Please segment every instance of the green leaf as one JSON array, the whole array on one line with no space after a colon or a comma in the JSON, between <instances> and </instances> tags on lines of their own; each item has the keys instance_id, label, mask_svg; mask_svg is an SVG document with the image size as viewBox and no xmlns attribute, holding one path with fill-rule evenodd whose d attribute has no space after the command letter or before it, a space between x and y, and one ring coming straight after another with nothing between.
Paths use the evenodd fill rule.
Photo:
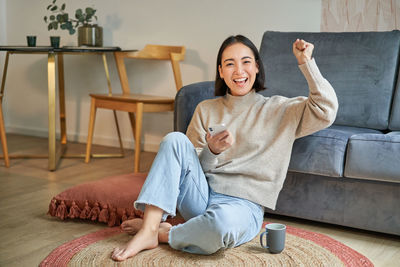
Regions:
<instances>
[{"instance_id":1,"label":"green leaf","mask_svg":"<svg viewBox=\"0 0 400 267\"><path fill-rule=\"evenodd\" d=\"M55 20L55 16L53 15L52 15L48 18L50 18L50 21L54 21Z\"/></svg>"},{"instance_id":2,"label":"green leaf","mask_svg":"<svg viewBox=\"0 0 400 267\"><path fill-rule=\"evenodd\" d=\"M72 22L68 21L66 24L66 28L69 30L73 28Z\"/></svg>"},{"instance_id":3,"label":"green leaf","mask_svg":"<svg viewBox=\"0 0 400 267\"><path fill-rule=\"evenodd\" d=\"M64 11L66 6L65 2L64 4L62 4L61 10Z\"/></svg>"},{"instance_id":4,"label":"green leaf","mask_svg":"<svg viewBox=\"0 0 400 267\"><path fill-rule=\"evenodd\" d=\"M49 10L51 6L52 7L54 5L51 4L47 6L47 10Z\"/></svg>"},{"instance_id":5,"label":"green leaf","mask_svg":"<svg viewBox=\"0 0 400 267\"><path fill-rule=\"evenodd\" d=\"M78 16L82 16L83 12L82 9L77 9L75 15Z\"/></svg>"},{"instance_id":6,"label":"green leaf","mask_svg":"<svg viewBox=\"0 0 400 267\"><path fill-rule=\"evenodd\" d=\"M67 24L62 24L61 23L60 28L64 30L67 29Z\"/></svg>"},{"instance_id":7,"label":"green leaf","mask_svg":"<svg viewBox=\"0 0 400 267\"><path fill-rule=\"evenodd\" d=\"M57 17L56 16L58 22L62 23L63 21L63 16L60 14L58 14Z\"/></svg>"},{"instance_id":8,"label":"green leaf","mask_svg":"<svg viewBox=\"0 0 400 267\"><path fill-rule=\"evenodd\" d=\"M51 9L51 11L54 11L58 9L58 8L55 4Z\"/></svg>"},{"instance_id":9,"label":"green leaf","mask_svg":"<svg viewBox=\"0 0 400 267\"><path fill-rule=\"evenodd\" d=\"M44 22L47 23L47 16L44 16Z\"/></svg>"},{"instance_id":10,"label":"green leaf","mask_svg":"<svg viewBox=\"0 0 400 267\"><path fill-rule=\"evenodd\" d=\"M89 7L85 9L86 14L89 16L93 16L95 14L96 10L92 8Z\"/></svg>"},{"instance_id":11,"label":"green leaf","mask_svg":"<svg viewBox=\"0 0 400 267\"><path fill-rule=\"evenodd\" d=\"M51 23L49 24L48 25L48 31L52 30L53 28Z\"/></svg>"},{"instance_id":12,"label":"green leaf","mask_svg":"<svg viewBox=\"0 0 400 267\"><path fill-rule=\"evenodd\" d=\"M72 35L76 32L76 30L72 28L72 29L69 30L69 34Z\"/></svg>"},{"instance_id":13,"label":"green leaf","mask_svg":"<svg viewBox=\"0 0 400 267\"><path fill-rule=\"evenodd\" d=\"M57 0L53 0L52 4L53 2L53 5L56 1Z\"/></svg>"},{"instance_id":14,"label":"green leaf","mask_svg":"<svg viewBox=\"0 0 400 267\"><path fill-rule=\"evenodd\" d=\"M58 28L58 23L55 21L51 23L53 29L57 30Z\"/></svg>"},{"instance_id":15,"label":"green leaf","mask_svg":"<svg viewBox=\"0 0 400 267\"><path fill-rule=\"evenodd\" d=\"M66 14L63 14L63 19L65 22L69 21L69 17L68 13L64 13Z\"/></svg>"},{"instance_id":16,"label":"green leaf","mask_svg":"<svg viewBox=\"0 0 400 267\"><path fill-rule=\"evenodd\" d=\"M80 13L76 12L75 16L78 21L78 22L83 23L85 19L85 14ZM82 11L81 9L80 11Z\"/></svg>"}]
</instances>

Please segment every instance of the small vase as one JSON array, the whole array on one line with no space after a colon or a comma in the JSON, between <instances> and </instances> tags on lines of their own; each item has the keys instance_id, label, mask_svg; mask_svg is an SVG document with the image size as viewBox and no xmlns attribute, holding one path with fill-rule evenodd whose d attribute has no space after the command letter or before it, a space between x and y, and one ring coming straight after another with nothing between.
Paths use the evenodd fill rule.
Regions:
<instances>
[{"instance_id":1,"label":"small vase","mask_svg":"<svg viewBox=\"0 0 400 267\"><path fill-rule=\"evenodd\" d=\"M86 24L78 28L78 46L88 46L101 47L103 44L103 31L102 27L98 26L97 24L91 25Z\"/></svg>"},{"instance_id":2,"label":"small vase","mask_svg":"<svg viewBox=\"0 0 400 267\"><path fill-rule=\"evenodd\" d=\"M60 36L50 36L50 42L52 47L55 48L59 48L60 44Z\"/></svg>"},{"instance_id":3,"label":"small vase","mask_svg":"<svg viewBox=\"0 0 400 267\"><path fill-rule=\"evenodd\" d=\"M27 36L27 43L28 47L35 47L36 45L36 36Z\"/></svg>"}]
</instances>

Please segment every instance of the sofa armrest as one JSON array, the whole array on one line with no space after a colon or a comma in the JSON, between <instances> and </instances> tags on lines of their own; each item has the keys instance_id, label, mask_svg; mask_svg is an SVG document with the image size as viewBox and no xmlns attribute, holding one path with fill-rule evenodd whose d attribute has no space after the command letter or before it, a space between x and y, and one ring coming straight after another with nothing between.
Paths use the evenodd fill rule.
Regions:
<instances>
[{"instance_id":1,"label":"sofa armrest","mask_svg":"<svg viewBox=\"0 0 400 267\"><path fill-rule=\"evenodd\" d=\"M195 109L198 103L204 100L208 99L215 98L214 93L214 81L206 81L192 84L182 87L177 93L175 98L174 117L174 131L179 131L185 133L190 122Z\"/></svg>"}]
</instances>

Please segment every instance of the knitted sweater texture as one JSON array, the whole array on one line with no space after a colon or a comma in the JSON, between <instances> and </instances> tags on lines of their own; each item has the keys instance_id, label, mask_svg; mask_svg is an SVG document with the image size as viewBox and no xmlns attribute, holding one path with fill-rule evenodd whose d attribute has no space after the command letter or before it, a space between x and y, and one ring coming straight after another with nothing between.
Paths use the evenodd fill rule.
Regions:
<instances>
[{"instance_id":1,"label":"knitted sweater texture","mask_svg":"<svg viewBox=\"0 0 400 267\"><path fill-rule=\"evenodd\" d=\"M229 94L218 98L203 101L197 106L187 131L187 135L195 147L210 187L216 192L247 199L268 208L275 209L278 196L285 179L290 159L293 143L296 139L313 133L331 125L335 119L338 106L337 97L331 85L321 74L314 59L299 66L310 88L308 97L301 96L292 98L280 96L264 97L253 90L244 96L233 96ZM225 124L234 137L235 141L231 147L218 155L213 154L210 150L205 139L208 127L221 124Z\"/></svg>"}]
</instances>

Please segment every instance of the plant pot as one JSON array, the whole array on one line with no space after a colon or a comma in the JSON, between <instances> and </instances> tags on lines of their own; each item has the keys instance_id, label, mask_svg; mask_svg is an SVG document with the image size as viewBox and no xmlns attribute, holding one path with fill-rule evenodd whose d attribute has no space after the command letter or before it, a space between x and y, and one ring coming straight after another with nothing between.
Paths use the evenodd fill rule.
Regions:
<instances>
[{"instance_id":1,"label":"plant pot","mask_svg":"<svg viewBox=\"0 0 400 267\"><path fill-rule=\"evenodd\" d=\"M53 48L59 48L60 46L60 36L50 36L50 43Z\"/></svg>"},{"instance_id":2,"label":"plant pot","mask_svg":"<svg viewBox=\"0 0 400 267\"><path fill-rule=\"evenodd\" d=\"M90 46L99 47L103 46L103 31L102 27L101 27L96 24L94 25L84 25L78 28L78 46Z\"/></svg>"}]
</instances>

